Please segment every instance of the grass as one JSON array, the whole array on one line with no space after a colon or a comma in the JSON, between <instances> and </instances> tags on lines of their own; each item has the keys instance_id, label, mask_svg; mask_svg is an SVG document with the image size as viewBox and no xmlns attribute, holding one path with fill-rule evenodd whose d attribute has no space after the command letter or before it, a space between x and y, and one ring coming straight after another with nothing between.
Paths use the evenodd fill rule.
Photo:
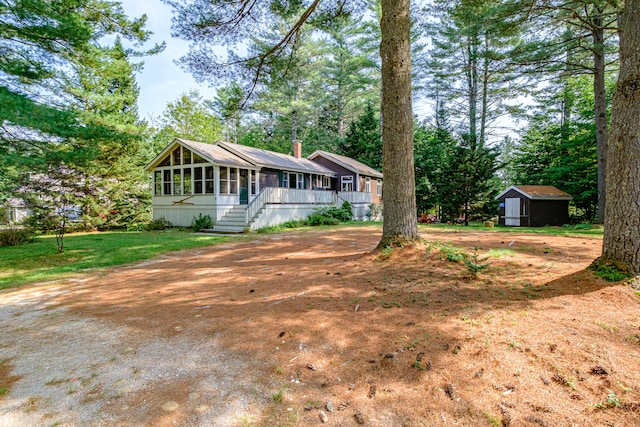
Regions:
<instances>
[{"instance_id":1,"label":"grass","mask_svg":"<svg viewBox=\"0 0 640 427\"><path fill-rule=\"evenodd\" d=\"M28 283L58 280L91 269L115 266L148 259L169 251L197 248L227 241L228 237L213 236L177 230L147 232L109 232L68 234L65 238L65 253L56 254L55 236L41 236L33 243L12 247L0 247L0 289L15 287Z\"/></svg>"},{"instance_id":2,"label":"grass","mask_svg":"<svg viewBox=\"0 0 640 427\"><path fill-rule=\"evenodd\" d=\"M419 230L431 229L453 231L457 232L474 231L482 231L490 233L502 232L503 233L520 233L543 234L566 236L574 235L583 236L603 236L603 227L586 228L580 227L561 227L557 226L535 227L509 227L505 226L485 227L482 222L471 222L469 226L440 224L419 225Z\"/></svg>"}]
</instances>

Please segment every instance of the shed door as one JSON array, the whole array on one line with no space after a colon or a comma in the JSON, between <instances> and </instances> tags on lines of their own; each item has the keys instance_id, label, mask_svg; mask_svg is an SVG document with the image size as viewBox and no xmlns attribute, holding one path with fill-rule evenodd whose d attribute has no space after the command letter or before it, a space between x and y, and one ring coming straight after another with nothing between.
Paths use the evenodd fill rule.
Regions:
<instances>
[{"instance_id":1,"label":"shed door","mask_svg":"<svg viewBox=\"0 0 640 427\"><path fill-rule=\"evenodd\" d=\"M505 226L520 226L520 198L505 198Z\"/></svg>"}]
</instances>

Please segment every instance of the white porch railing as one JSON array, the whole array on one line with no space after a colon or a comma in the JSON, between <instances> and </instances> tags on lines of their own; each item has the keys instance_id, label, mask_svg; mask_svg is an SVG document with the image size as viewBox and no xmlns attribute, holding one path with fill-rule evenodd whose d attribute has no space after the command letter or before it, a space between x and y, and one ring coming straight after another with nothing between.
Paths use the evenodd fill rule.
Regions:
<instances>
[{"instance_id":1,"label":"white porch railing","mask_svg":"<svg viewBox=\"0 0 640 427\"><path fill-rule=\"evenodd\" d=\"M352 204L371 204L372 200L372 194L363 192L346 192L338 192L337 195L338 199L342 199L336 204L342 204L343 201L347 201Z\"/></svg>"},{"instance_id":2,"label":"white porch railing","mask_svg":"<svg viewBox=\"0 0 640 427\"><path fill-rule=\"evenodd\" d=\"M266 204L312 205L340 205L345 201L354 204L371 204L371 193L353 192L338 192L323 190L313 190L297 189L274 187L264 187L247 206L245 212L245 219L248 224Z\"/></svg>"}]
</instances>

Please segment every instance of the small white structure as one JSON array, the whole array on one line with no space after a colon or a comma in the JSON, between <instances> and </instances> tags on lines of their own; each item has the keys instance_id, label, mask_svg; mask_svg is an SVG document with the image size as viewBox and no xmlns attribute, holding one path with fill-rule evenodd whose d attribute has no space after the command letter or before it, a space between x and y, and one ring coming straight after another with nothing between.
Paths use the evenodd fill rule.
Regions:
<instances>
[{"instance_id":1,"label":"small white structure","mask_svg":"<svg viewBox=\"0 0 640 427\"><path fill-rule=\"evenodd\" d=\"M2 211L4 215L0 219L1 222L11 224L16 224L21 222L29 216L31 215L32 211L28 208L23 200L18 198L8 198L2 207Z\"/></svg>"}]
</instances>

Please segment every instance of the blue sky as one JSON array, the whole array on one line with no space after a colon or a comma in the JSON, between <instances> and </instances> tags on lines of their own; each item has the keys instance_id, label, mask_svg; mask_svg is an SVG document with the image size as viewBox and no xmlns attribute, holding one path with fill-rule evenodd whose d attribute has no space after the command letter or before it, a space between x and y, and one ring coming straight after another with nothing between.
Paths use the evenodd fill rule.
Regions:
<instances>
[{"instance_id":1,"label":"blue sky","mask_svg":"<svg viewBox=\"0 0 640 427\"><path fill-rule=\"evenodd\" d=\"M173 62L187 52L189 44L185 41L171 37L171 8L158 0L121 0L124 10L130 18L139 17L143 14L147 14L147 28L153 32L149 46L165 41L167 45L165 50L160 54L144 58L144 68L137 77L140 89L139 104L139 112L140 118L148 120L153 116L159 116L165 108L167 103L176 100L181 94L195 88L207 99L213 98L216 90L205 84L198 84L190 74Z\"/></svg>"},{"instance_id":2,"label":"blue sky","mask_svg":"<svg viewBox=\"0 0 640 427\"><path fill-rule=\"evenodd\" d=\"M213 99L216 91L206 83L199 84L193 78L189 72L183 69L174 62L188 52L189 42L171 37L171 25L172 11L170 7L159 0L120 0L127 15L133 19L145 14L147 15L147 29L153 32L148 47L156 43L166 42L166 48L160 54L144 58L144 68L137 76L140 89L139 102L139 117L148 121L153 117L160 116L168 102L174 101L182 94L196 88L205 99ZM414 112L420 116L431 114L431 107L423 100L414 100Z\"/></svg>"}]
</instances>

